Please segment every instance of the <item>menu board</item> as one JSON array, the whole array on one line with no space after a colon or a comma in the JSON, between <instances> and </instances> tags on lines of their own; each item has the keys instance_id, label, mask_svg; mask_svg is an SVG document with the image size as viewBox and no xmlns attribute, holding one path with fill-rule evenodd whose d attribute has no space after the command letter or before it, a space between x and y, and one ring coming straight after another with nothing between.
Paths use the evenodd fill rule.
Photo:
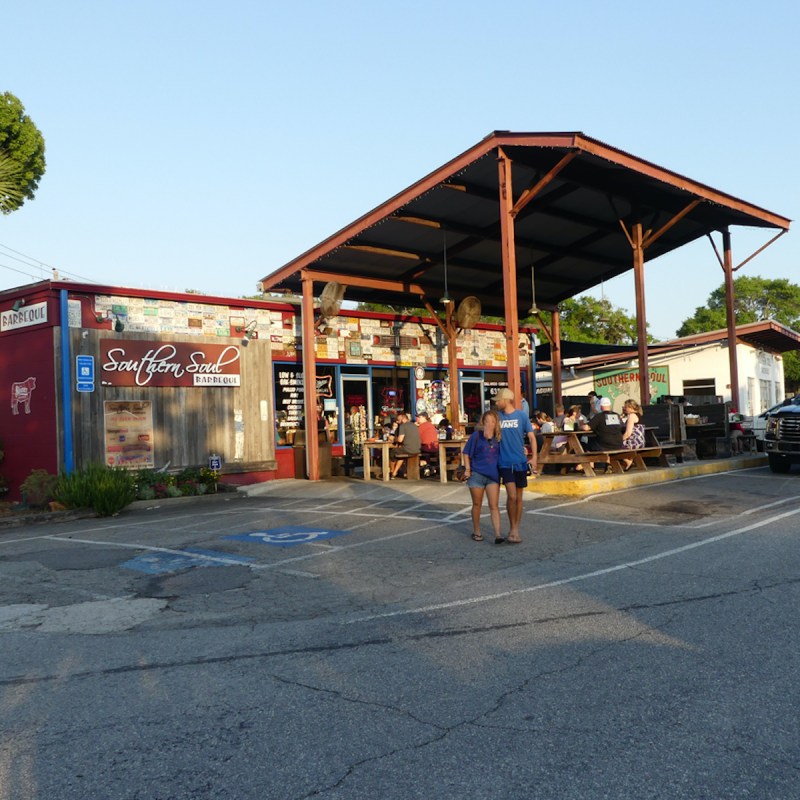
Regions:
<instances>
[{"instance_id":1,"label":"menu board","mask_svg":"<svg viewBox=\"0 0 800 800\"><path fill-rule=\"evenodd\" d=\"M132 469L151 469L155 467L152 409L152 401L104 401L105 463L111 467L122 467Z\"/></svg>"},{"instance_id":2,"label":"menu board","mask_svg":"<svg viewBox=\"0 0 800 800\"><path fill-rule=\"evenodd\" d=\"M275 364L274 368L275 378L276 413L279 426L284 427L298 427L304 415L305 391L305 378L302 367L298 365L287 365ZM319 367L316 376L316 390L321 405L324 400L334 399L334 370L323 367Z\"/></svg>"}]
</instances>

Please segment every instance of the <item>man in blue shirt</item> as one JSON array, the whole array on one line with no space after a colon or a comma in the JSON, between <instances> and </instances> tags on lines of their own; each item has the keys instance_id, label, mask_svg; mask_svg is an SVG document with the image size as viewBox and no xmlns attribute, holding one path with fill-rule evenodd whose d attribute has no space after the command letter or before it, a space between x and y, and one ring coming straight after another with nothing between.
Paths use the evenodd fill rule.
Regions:
<instances>
[{"instance_id":1,"label":"man in blue shirt","mask_svg":"<svg viewBox=\"0 0 800 800\"><path fill-rule=\"evenodd\" d=\"M496 402L502 435L500 443L499 466L500 477L506 488L507 500L507 511L510 523L510 530L506 542L514 544L521 542L520 525L523 507L523 490L527 486L528 464L534 472L536 468L536 446L534 432L529 418L520 410L516 410L514 393L505 387L498 392ZM530 447L531 455L527 456L525 448L526 441Z\"/></svg>"}]
</instances>

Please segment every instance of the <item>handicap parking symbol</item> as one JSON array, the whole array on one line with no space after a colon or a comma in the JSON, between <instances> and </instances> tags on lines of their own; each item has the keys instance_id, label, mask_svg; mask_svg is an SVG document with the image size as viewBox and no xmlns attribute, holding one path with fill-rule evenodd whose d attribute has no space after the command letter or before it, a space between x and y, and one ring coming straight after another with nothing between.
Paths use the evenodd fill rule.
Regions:
<instances>
[{"instance_id":1,"label":"handicap parking symbol","mask_svg":"<svg viewBox=\"0 0 800 800\"><path fill-rule=\"evenodd\" d=\"M181 551L159 551L146 553L125 561L120 567L153 575L179 572L192 568L222 567L249 564L253 559L248 557L197 548L186 548Z\"/></svg>"},{"instance_id":2,"label":"handicap parking symbol","mask_svg":"<svg viewBox=\"0 0 800 800\"><path fill-rule=\"evenodd\" d=\"M319 527L291 526L283 526L277 528L227 536L226 539L231 540L262 543L282 547L288 547L305 544L349 534L352 531L324 529Z\"/></svg>"}]
</instances>

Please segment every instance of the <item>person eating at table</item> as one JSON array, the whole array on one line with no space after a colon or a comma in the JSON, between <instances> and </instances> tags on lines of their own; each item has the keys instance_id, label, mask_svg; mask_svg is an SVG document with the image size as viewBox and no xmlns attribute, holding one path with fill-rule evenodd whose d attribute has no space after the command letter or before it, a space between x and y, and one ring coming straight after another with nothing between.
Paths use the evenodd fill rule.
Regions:
<instances>
[{"instance_id":1,"label":"person eating at table","mask_svg":"<svg viewBox=\"0 0 800 800\"><path fill-rule=\"evenodd\" d=\"M498 466L501 479L506 488L507 498L507 509L510 525L510 530L506 541L511 544L521 543L520 528L523 506L523 490L527 487L528 465L532 471L536 471L536 443L533 429L529 418L521 411L516 409L514 392L507 388L503 388L497 394L496 401L502 434ZM526 454L526 442L532 451L529 458Z\"/></svg>"},{"instance_id":2,"label":"person eating at table","mask_svg":"<svg viewBox=\"0 0 800 800\"><path fill-rule=\"evenodd\" d=\"M421 452L424 454L438 453L438 444L439 434L435 425L431 422L429 414L424 411L416 414L416 422L420 436L421 446Z\"/></svg>"},{"instance_id":3,"label":"person eating at table","mask_svg":"<svg viewBox=\"0 0 800 800\"><path fill-rule=\"evenodd\" d=\"M600 412L590 419L588 423L584 423L580 426L582 430L590 430L596 435L588 440L587 447L588 451L600 452L608 450L623 450L623 438L624 424L619 414L613 411L611 399L605 396L600 399ZM583 471L579 464L575 470ZM625 465L629 464L626 459Z\"/></svg>"},{"instance_id":4,"label":"person eating at table","mask_svg":"<svg viewBox=\"0 0 800 800\"><path fill-rule=\"evenodd\" d=\"M500 533L499 495L500 491L498 464L502 434L497 413L490 410L482 415L479 425L471 435L462 452L466 471L467 485L470 491L472 502L471 512L473 528L472 539L476 541L483 541L480 525L480 521L483 498L485 492L488 501L492 525L494 530L495 545L505 542Z\"/></svg>"},{"instance_id":5,"label":"person eating at table","mask_svg":"<svg viewBox=\"0 0 800 800\"><path fill-rule=\"evenodd\" d=\"M397 417L398 426L395 441L396 446L392 452L392 470L389 478L397 478L400 470L409 456L420 454L421 444L419 430L406 413L402 411Z\"/></svg>"}]
</instances>

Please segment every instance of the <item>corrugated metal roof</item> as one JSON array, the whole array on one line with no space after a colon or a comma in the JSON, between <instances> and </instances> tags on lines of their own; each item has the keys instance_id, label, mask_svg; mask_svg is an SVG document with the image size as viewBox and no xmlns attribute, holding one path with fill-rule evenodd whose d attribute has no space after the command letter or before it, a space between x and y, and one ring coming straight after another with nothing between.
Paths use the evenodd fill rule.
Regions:
<instances>
[{"instance_id":1,"label":"corrugated metal roof","mask_svg":"<svg viewBox=\"0 0 800 800\"><path fill-rule=\"evenodd\" d=\"M504 314L497 154L501 148L511 160L514 201L570 152L576 156L515 218L519 308L530 307L532 267L538 307L551 307L632 268L632 250L619 221L658 230L695 199L700 203L644 252L648 261L712 232L735 225L787 230L790 220L578 133L522 133L494 132L478 144L262 280L264 287L300 290L300 269L309 268L354 278L367 277L416 283L433 299L441 295L444 284L444 254L446 249L449 293L457 300L469 294L480 297L485 314ZM351 300L408 304L408 295L350 285L346 297Z\"/></svg>"}]
</instances>

